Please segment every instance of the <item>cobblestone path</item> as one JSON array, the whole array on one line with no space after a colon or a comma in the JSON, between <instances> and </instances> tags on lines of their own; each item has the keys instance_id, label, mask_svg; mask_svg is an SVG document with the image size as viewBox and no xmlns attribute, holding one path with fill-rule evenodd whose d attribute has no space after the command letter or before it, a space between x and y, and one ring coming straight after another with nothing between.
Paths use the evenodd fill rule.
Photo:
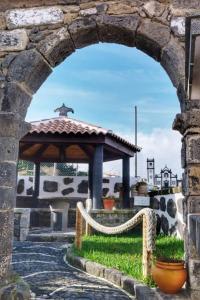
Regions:
<instances>
[{"instance_id":1,"label":"cobblestone path","mask_svg":"<svg viewBox=\"0 0 200 300\"><path fill-rule=\"evenodd\" d=\"M96 278L78 270L66 264L63 259L64 254L66 251L66 244L60 243L47 243L15 242L13 252L13 269L29 284L32 291L36 298L34 299L54 299L87 300L128 300L133 299L116 287L103 280Z\"/></svg>"}]
</instances>

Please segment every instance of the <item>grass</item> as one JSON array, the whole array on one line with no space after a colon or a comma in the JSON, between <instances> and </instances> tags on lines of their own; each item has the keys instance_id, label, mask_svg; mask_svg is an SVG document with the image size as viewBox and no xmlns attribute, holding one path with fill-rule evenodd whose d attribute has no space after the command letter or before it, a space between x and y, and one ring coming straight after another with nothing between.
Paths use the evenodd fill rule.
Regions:
<instances>
[{"instance_id":1,"label":"grass","mask_svg":"<svg viewBox=\"0 0 200 300\"><path fill-rule=\"evenodd\" d=\"M109 267L115 268L131 276L140 281L144 281L148 284L153 284L147 280L146 282L142 276L142 237L137 235L110 236L100 235L95 235L91 236L83 237L83 245L81 250L79 250L74 247L73 250L75 255L83 257ZM169 258L171 257L175 259L182 259L184 254L183 241L174 237L164 236L158 236L156 240L156 256L160 256Z\"/></svg>"}]
</instances>

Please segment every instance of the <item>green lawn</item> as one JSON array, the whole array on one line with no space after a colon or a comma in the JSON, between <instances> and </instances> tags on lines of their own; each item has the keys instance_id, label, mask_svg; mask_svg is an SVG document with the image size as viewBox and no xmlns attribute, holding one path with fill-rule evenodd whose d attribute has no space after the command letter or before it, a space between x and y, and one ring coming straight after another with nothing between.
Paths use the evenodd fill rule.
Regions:
<instances>
[{"instance_id":1,"label":"green lawn","mask_svg":"<svg viewBox=\"0 0 200 300\"><path fill-rule=\"evenodd\" d=\"M76 255L86 258L104 265L106 266L115 268L128 274L139 280L143 280L142 275L142 240L141 236L126 235L122 236L115 236L93 235L94 236L83 237L83 243L82 250L79 250L74 247L73 250ZM183 245L183 241L173 237L163 236L158 236L156 242L156 254L159 256L172 257L178 259L182 259L184 252Z\"/></svg>"}]
</instances>

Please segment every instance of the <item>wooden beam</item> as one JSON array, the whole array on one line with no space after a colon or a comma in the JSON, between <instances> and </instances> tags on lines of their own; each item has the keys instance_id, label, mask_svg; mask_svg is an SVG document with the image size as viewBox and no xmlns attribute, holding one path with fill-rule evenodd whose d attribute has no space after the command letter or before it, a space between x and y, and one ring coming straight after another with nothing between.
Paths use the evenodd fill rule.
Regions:
<instances>
[{"instance_id":1,"label":"wooden beam","mask_svg":"<svg viewBox=\"0 0 200 300\"><path fill-rule=\"evenodd\" d=\"M94 155L94 150L95 152L94 148L92 151L88 146L89 145L79 144L78 145L88 158L90 160Z\"/></svg>"},{"instance_id":2,"label":"wooden beam","mask_svg":"<svg viewBox=\"0 0 200 300\"><path fill-rule=\"evenodd\" d=\"M65 150L65 146L63 145L62 144L59 148L59 152L60 160L61 162L65 162L66 160Z\"/></svg>"},{"instance_id":3,"label":"wooden beam","mask_svg":"<svg viewBox=\"0 0 200 300\"><path fill-rule=\"evenodd\" d=\"M34 159L35 157L38 161L42 155L49 146L49 144L42 144L40 148L35 152L34 157Z\"/></svg>"},{"instance_id":4,"label":"wooden beam","mask_svg":"<svg viewBox=\"0 0 200 300\"><path fill-rule=\"evenodd\" d=\"M33 144L25 144L21 146L20 144L19 149L19 154L22 153L27 150L33 146Z\"/></svg>"},{"instance_id":5,"label":"wooden beam","mask_svg":"<svg viewBox=\"0 0 200 300\"><path fill-rule=\"evenodd\" d=\"M21 142L25 143L41 143L41 140L43 143L60 144L65 144L63 145L72 144L95 144L104 143L105 139L105 136L103 135L94 136L86 135L77 136L71 137L68 135L64 135L46 134L28 134L22 138L21 141Z\"/></svg>"},{"instance_id":6,"label":"wooden beam","mask_svg":"<svg viewBox=\"0 0 200 300\"><path fill-rule=\"evenodd\" d=\"M127 145L127 146L117 141L113 138L107 137L105 137L105 144L106 144L113 148L118 150L123 153L131 157L133 157L134 156L136 151L132 149L132 147Z\"/></svg>"}]
</instances>

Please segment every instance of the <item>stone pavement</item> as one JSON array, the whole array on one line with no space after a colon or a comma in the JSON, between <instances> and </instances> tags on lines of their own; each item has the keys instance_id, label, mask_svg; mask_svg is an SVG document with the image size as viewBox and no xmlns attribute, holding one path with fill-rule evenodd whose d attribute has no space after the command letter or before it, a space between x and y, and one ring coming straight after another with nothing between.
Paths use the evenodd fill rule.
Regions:
<instances>
[{"instance_id":1,"label":"stone pavement","mask_svg":"<svg viewBox=\"0 0 200 300\"><path fill-rule=\"evenodd\" d=\"M127 300L134 299L133 297L129 296L124 292L111 284L105 281L82 272L66 264L63 259L64 254L66 251L66 243L44 243L22 242L14 242L12 268L29 284L34 296L33 299L54 299L87 300Z\"/></svg>"}]
</instances>

